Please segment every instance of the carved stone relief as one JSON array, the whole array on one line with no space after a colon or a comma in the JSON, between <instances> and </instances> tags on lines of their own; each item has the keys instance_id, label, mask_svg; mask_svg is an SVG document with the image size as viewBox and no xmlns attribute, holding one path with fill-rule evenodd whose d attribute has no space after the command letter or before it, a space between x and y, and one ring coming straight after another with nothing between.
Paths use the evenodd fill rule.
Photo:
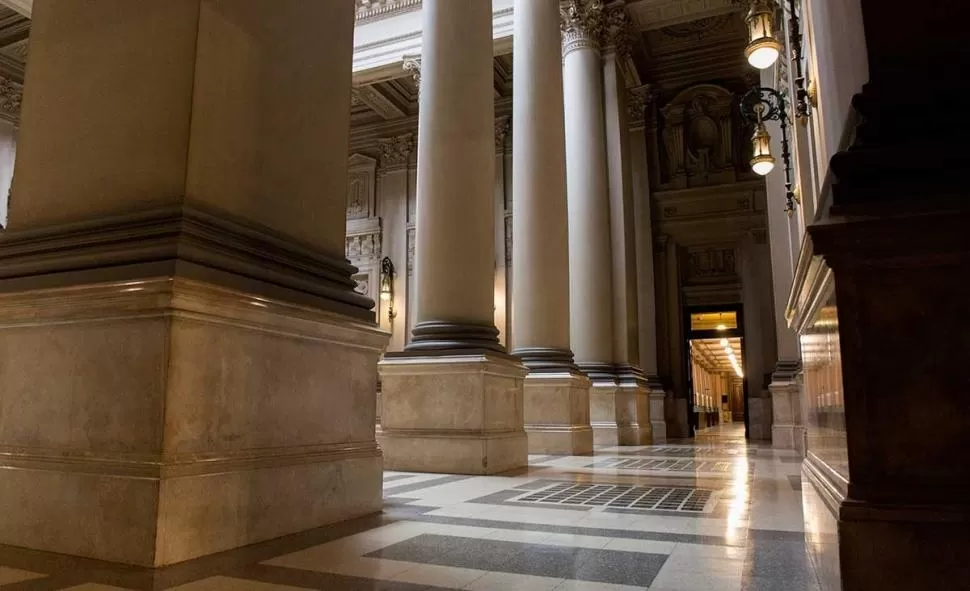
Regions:
<instances>
[{"instance_id":1,"label":"carved stone relief","mask_svg":"<svg viewBox=\"0 0 970 591\"><path fill-rule=\"evenodd\" d=\"M380 151L380 166L382 170L388 170L395 169L407 166L410 156L415 147L413 135L409 133L390 138L378 140L378 147Z\"/></svg>"},{"instance_id":2,"label":"carved stone relief","mask_svg":"<svg viewBox=\"0 0 970 591\"><path fill-rule=\"evenodd\" d=\"M14 123L19 123L23 86L4 76L0 75L0 117Z\"/></svg>"},{"instance_id":3,"label":"carved stone relief","mask_svg":"<svg viewBox=\"0 0 970 591\"><path fill-rule=\"evenodd\" d=\"M511 268L512 264L513 232L512 215L507 212L504 217L505 256L506 268Z\"/></svg>"},{"instance_id":4,"label":"carved stone relief","mask_svg":"<svg viewBox=\"0 0 970 591\"><path fill-rule=\"evenodd\" d=\"M406 263L407 274L409 277L413 274L415 250L415 227L411 227L407 229L407 265Z\"/></svg>"},{"instance_id":5,"label":"carved stone relief","mask_svg":"<svg viewBox=\"0 0 970 591\"><path fill-rule=\"evenodd\" d=\"M734 95L723 87L704 83L683 91L661 110L663 117L661 133L663 157L661 174L664 188L682 188L734 182L737 178L734 143Z\"/></svg>"}]
</instances>

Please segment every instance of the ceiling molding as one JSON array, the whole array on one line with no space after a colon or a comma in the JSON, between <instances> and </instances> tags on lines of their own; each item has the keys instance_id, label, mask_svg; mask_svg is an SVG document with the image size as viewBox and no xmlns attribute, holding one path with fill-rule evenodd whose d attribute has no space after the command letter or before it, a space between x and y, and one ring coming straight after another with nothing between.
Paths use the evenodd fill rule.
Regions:
<instances>
[{"instance_id":1,"label":"ceiling molding","mask_svg":"<svg viewBox=\"0 0 970 591\"><path fill-rule=\"evenodd\" d=\"M634 25L640 31L654 30L704 18L716 16L740 10L740 6L731 0L640 0L628 3L626 7Z\"/></svg>"}]
</instances>

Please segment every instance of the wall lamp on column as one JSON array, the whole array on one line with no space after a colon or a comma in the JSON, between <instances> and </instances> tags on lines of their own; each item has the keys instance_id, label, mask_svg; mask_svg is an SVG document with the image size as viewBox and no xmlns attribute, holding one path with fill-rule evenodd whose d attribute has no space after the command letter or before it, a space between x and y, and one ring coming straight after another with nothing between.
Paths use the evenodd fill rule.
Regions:
<instances>
[{"instance_id":1,"label":"wall lamp on column","mask_svg":"<svg viewBox=\"0 0 970 591\"><path fill-rule=\"evenodd\" d=\"M384 257L381 262L380 293L380 299L385 302L388 310L388 319L392 324L397 315L393 305L393 281L395 273L394 265L389 257Z\"/></svg>"},{"instance_id":2,"label":"wall lamp on column","mask_svg":"<svg viewBox=\"0 0 970 591\"><path fill-rule=\"evenodd\" d=\"M795 200L792 185L792 170L786 104L784 97L774 89L763 87L754 87L742 97L740 104L741 115L755 125L755 131L752 137L753 156L750 163L754 172L762 176L769 174L774 169L775 159L771 152L770 137L764 122L777 119L780 123L782 136L782 157L785 165L786 187L786 210L790 216L793 212Z\"/></svg>"}]
</instances>

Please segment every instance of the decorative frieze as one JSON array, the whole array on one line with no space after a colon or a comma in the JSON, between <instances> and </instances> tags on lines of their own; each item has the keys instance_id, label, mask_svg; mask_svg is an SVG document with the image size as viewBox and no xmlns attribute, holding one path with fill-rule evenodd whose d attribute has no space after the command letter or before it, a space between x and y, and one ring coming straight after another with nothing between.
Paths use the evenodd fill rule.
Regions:
<instances>
[{"instance_id":1,"label":"decorative frieze","mask_svg":"<svg viewBox=\"0 0 970 591\"><path fill-rule=\"evenodd\" d=\"M402 135L378 140L378 147L380 154L379 163L382 171L387 171L407 167L410 156L415 147L414 136L410 133Z\"/></svg>"},{"instance_id":2,"label":"decorative frieze","mask_svg":"<svg viewBox=\"0 0 970 591\"><path fill-rule=\"evenodd\" d=\"M713 247L709 248L692 248L688 250L687 259L687 277L688 281L723 279L736 278L737 274L736 254L734 248L722 248Z\"/></svg>"},{"instance_id":3,"label":"decorative frieze","mask_svg":"<svg viewBox=\"0 0 970 591\"><path fill-rule=\"evenodd\" d=\"M421 5L421 0L355 0L355 5L356 9L355 20L359 23L365 21L393 16L400 13L419 9Z\"/></svg>"},{"instance_id":4,"label":"decorative frieze","mask_svg":"<svg viewBox=\"0 0 970 591\"><path fill-rule=\"evenodd\" d=\"M369 259L379 257L381 252L381 234L379 230L378 231L366 234L347 236L345 246L345 253L348 259L355 261L359 259Z\"/></svg>"},{"instance_id":5,"label":"decorative frieze","mask_svg":"<svg viewBox=\"0 0 970 591\"><path fill-rule=\"evenodd\" d=\"M599 50L604 26L604 8L601 0L568 0L567 5L561 9L561 25L563 49L563 57L574 50L586 48Z\"/></svg>"}]
</instances>

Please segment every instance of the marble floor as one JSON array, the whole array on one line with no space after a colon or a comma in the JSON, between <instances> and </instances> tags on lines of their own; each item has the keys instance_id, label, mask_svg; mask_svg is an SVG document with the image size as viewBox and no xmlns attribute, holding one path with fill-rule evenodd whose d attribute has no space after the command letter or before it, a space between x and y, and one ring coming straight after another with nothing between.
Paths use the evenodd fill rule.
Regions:
<instances>
[{"instance_id":1,"label":"marble floor","mask_svg":"<svg viewBox=\"0 0 970 591\"><path fill-rule=\"evenodd\" d=\"M793 453L745 443L741 425L724 425L701 434L692 442L640 447L608 447L584 457L531 456L529 468L503 475L486 477L388 472L384 476L385 509L383 513L158 570L131 568L0 546L0 590L49 590L176 589L189 591L306 589L413 591L425 589L623 591L641 589L675 591L818 590L817 577L806 554L801 505L800 459Z\"/></svg>"}]
</instances>

